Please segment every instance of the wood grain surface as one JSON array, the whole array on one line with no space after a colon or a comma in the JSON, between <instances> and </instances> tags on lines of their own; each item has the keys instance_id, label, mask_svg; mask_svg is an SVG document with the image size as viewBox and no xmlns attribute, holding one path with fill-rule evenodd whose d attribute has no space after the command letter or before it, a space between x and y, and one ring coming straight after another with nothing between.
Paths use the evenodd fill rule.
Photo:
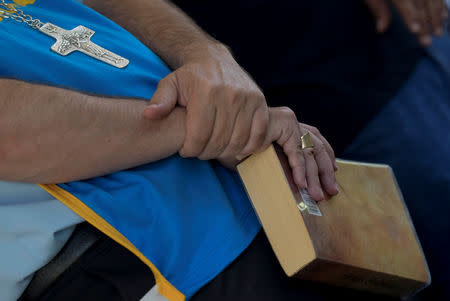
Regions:
<instances>
[{"instance_id":1,"label":"wood grain surface","mask_svg":"<svg viewBox=\"0 0 450 301\"><path fill-rule=\"evenodd\" d=\"M312 215L306 210L298 210L297 204L302 198L292 178L288 162L281 149L271 146L265 151L250 157L237 167L257 214L280 263L288 275L332 284L399 296L406 296L429 284L430 278L428 268L412 223L391 169L386 165L364 163L338 160L339 170L335 173L340 190L339 194L318 203L322 216Z\"/></svg>"}]
</instances>

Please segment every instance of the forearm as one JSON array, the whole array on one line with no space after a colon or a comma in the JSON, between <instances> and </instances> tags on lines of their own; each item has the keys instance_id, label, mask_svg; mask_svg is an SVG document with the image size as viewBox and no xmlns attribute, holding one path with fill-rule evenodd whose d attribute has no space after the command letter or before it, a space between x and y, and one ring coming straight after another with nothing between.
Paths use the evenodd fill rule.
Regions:
<instances>
[{"instance_id":1,"label":"forearm","mask_svg":"<svg viewBox=\"0 0 450 301\"><path fill-rule=\"evenodd\" d=\"M228 53L226 47L219 43L200 29L189 17L169 1L163 0L131 0L127 1L119 0L112 0L108 1L100 0L85 0L83 4L87 5L118 23L129 31L149 47L175 70L188 60L199 58L205 54L212 55L216 53Z\"/></svg>"},{"instance_id":2,"label":"forearm","mask_svg":"<svg viewBox=\"0 0 450 301\"><path fill-rule=\"evenodd\" d=\"M142 117L142 112L146 106L146 102L141 100L119 99L91 96L68 90L11 80L1 79L0 84L0 180L6 180L39 183L56 183L84 179L106 174L161 159L177 153L184 140L185 110L178 108L164 119L148 121Z\"/></svg>"}]
</instances>

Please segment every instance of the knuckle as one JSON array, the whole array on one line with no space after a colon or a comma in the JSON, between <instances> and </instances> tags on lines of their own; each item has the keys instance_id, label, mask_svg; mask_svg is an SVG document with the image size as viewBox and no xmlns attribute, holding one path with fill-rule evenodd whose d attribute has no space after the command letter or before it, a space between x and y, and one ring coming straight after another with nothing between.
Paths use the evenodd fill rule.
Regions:
<instances>
[{"instance_id":1,"label":"knuckle","mask_svg":"<svg viewBox=\"0 0 450 301\"><path fill-rule=\"evenodd\" d=\"M184 158L188 158L195 157L195 153L192 149L188 147L185 147L179 151L179 155Z\"/></svg>"},{"instance_id":2,"label":"knuckle","mask_svg":"<svg viewBox=\"0 0 450 301\"><path fill-rule=\"evenodd\" d=\"M300 147L286 147L283 149L286 155L288 155L288 157L299 156L303 156L303 153Z\"/></svg>"},{"instance_id":3,"label":"knuckle","mask_svg":"<svg viewBox=\"0 0 450 301\"><path fill-rule=\"evenodd\" d=\"M265 114L264 113L260 120L261 124L261 128L263 129L264 133L268 130L270 124L270 120L269 115L267 110L266 109Z\"/></svg>"},{"instance_id":4,"label":"knuckle","mask_svg":"<svg viewBox=\"0 0 450 301\"><path fill-rule=\"evenodd\" d=\"M301 161L292 161L290 164L291 169L299 168L303 168L303 165Z\"/></svg>"},{"instance_id":5,"label":"knuckle","mask_svg":"<svg viewBox=\"0 0 450 301\"><path fill-rule=\"evenodd\" d=\"M264 138L267 132L269 125L269 119L264 116L265 117L261 117L254 121L256 123L257 123L254 129L254 134L256 138L261 139L259 138Z\"/></svg>"},{"instance_id":6,"label":"knuckle","mask_svg":"<svg viewBox=\"0 0 450 301\"><path fill-rule=\"evenodd\" d=\"M158 88L159 88L163 86L168 85L171 81L170 75L171 77L170 73L169 75L163 78L158 82L157 87Z\"/></svg>"},{"instance_id":7,"label":"knuckle","mask_svg":"<svg viewBox=\"0 0 450 301\"><path fill-rule=\"evenodd\" d=\"M209 160L213 159L217 157L217 155L210 152L206 152L208 153L203 153L199 155L198 154L198 159L203 160Z\"/></svg>"},{"instance_id":8,"label":"knuckle","mask_svg":"<svg viewBox=\"0 0 450 301\"><path fill-rule=\"evenodd\" d=\"M306 148L308 149L304 149L303 152L304 156L311 159L312 158L314 158L314 153L313 148Z\"/></svg>"},{"instance_id":9,"label":"knuckle","mask_svg":"<svg viewBox=\"0 0 450 301\"><path fill-rule=\"evenodd\" d=\"M229 86L228 88L231 92L232 90L233 95L237 97L247 98L247 97L251 96L248 91L244 88L243 87Z\"/></svg>"},{"instance_id":10,"label":"knuckle","mask_svg":"<svg viewBox=\"0 0 450 301\"><path fill-rule=\"evenodd\" d=\"M288 107L287 107L283 106L285 107L280 107L279 109L281 113L282 114L287 117L290 118L295 117L295 114L293 110Z\"/></svg>"},{"instance_id":11,"label":"knuckle","mask_svg":"<svg viewBox=\"0 0 450 301\"><path fill-rule=\"evenodd\" d=\"M263 93L258 89L256 90L254 90L250 91L248 96L252 99L258 104L260 105L263 104L265 105L266 103L266 99Z\"/></svg>"},{"instance_id":12,"label":"knuckle","mask_svg":"<svg viewBox=\"0 0 450 301\"><path fill-rule=\"evenodd\" d=\"M188 146L186 147L185 148L186 152L193 155L194 156L199 154L201 150L205 147L208 141L209 140L207 136L203 135L196 134L186 138L185 146L186 145Z\"/></svg>"},{"instance_id":13,"label":"knuckle","mask_svg":"<svg viewBox=\"0 0 450 301\"><path fill-rule=\"evenodd\" d=\"M195 81L197 86L201 89L205 91L214 91L220 84L219 82L212 78L210 78L204 75L190 74L188 75Z\"/></svg>"},{"instance_id":14,"label":"knuckle","mask_svg":"<svg viewBox=\"0 0 450 301\"><path fill-rule=\"evenodd\" d=\"M209 158L214 158L221 154L226 148L228 144L226 141L221 140L214 142L208 153L209 154L207 154Z\"/></svg>"},{"instance_id":15,"label":"knuckle","mask_svg":"<svg viewBox=\"0 0 450 301\"><path fill-rule=\"evenodd\" d=\"M238 138L236 139L232 139L229 144L228 147L230 153L234 154L238 154L244 147L246 143L245 139Z\"/></svg>"},{"instance_id":16,"label":"knuckle","mask_svg":"<svg viewBox=\"0 0 450 301\"><path fill-rule=\"evenodd\" d=\"M333 148L329 147L331 156L334 158L335 158L335 153Z\"/></svg>"},{"instance_id":17,"label":"knuckle","mask_svg":"<svg viewBox=\"0 0 450 301\"><path fill-rule=\"evenodd\" d=\"M310 127L310 133L311 131L314 135L318 136L322 135L321 134L318 128L313 126Z\"/></svg>"},{"instance_id":18,"label":"knuckle","mask_svg":"<svg viewBox=\"0 0 450 301\"><path fill-rule=\"evenodd\" d=\"M268 124L270 119L270 117L269 108L265 104L262 106L258 107L255 113L256 114L256 118L262 122L260 123L267 124Z\"/></svg>"},{"instance_id":19,"label":"knuckle","mask_svg":"<svg viewBox=\"0 0 450 301\"><path fill-rule=\"evenodd\" d=\"M257 129L256 127L254 134L254 138L258 146L254 146L257 147L265 140L266 134L266 128L262 127L258 127Z\"/></svg>"},{"instance_id":20,"label":"knuckle","mask_svg":"<svg viewBox=\"0 0 450 301\"><path fill-rule=\"evenodd\" d=\"M245 104L245 97L243 97L243 93L240 92L236 90L233 90L229 92L228 97L228 105L232 107L243 107Z\"/></svg>"},{"instance_id":21,"label":"knuckle","mask_svg":"<svg viewBox=\"0 0 450 301\"><path fill-rule=\"evenodd\" d=\"M326 163L326 164L321 163L323 164L318 163L318 169L319 175L325 178L326 179L330 177L333 169L331 165L331 164Z\"/></svg>"},{"instance_id":22,"label":"knuckle","mask_svg":"<svg viewBox=\"0 0 450 301\"><path fill-rule=\"evenodd\" d=\"M214 96L218 94L223 89L221 84L215 81L207 79L208 78L203 78L199 80L200 85L206 90L208 96Z\"/></svg>"},{"instance_id":23,"label":"knuckle","mask_svg":"<svg viewBox=\"0 0 450 301\"><path fill-rule=\"evenodd\" d=\"M321 142L318 143L312 148L314 153L317 154L325 153L326 152L326 148L324 144Z\"/></svg>"}]
</instances>

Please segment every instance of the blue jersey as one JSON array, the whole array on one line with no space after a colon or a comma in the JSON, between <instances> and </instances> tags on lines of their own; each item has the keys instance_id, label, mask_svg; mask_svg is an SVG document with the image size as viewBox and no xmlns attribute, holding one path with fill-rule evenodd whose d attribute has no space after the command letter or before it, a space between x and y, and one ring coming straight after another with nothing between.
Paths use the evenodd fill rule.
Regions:
<instances>
[{"instance_id":1,"label":"blue jersey","mask_svg":"<svg viewBox=\"0 0 450 301\"><path fill-rule=\"evenodd\" d=\"M248 246L260 228L259 224L244 190L236 174L215 163L193 159L185 159L176 155L162 160L135 168L88 180L54 185L42 185L42 187L85 219L139 256L153 271L160 293L172 300L183 300L190 297L200 288L216 276ZM22 23L6 20L0 21L0 76L103 95L145 99L150 99L156 88L158 81L170 72L169 68L151 51L132 35L112 21L74 0L14 0L19 4L26 5L22 10L45 23L49 22L65 29L72 29L81 24L96 32L91 41L130 60L129 65L124 69L118 69L79 52L75 52L65 57L50 50L54 39Z\"/></svg>"}]
</instances>

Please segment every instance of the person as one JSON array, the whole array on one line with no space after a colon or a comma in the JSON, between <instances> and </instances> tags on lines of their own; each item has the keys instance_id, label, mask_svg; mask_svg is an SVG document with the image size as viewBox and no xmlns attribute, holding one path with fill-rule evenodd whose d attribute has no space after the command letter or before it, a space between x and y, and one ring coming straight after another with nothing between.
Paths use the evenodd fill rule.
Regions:
<instances>
[{"instance_id":1,"label":"person","mask_svg":"<svg viewBox=\"0 0 450 301\"><path fill-rule=\"evenodd\" d=\"M222 269L246 247L256 234L259 226L241 187L237 186L234 174L205 160L214 159L231 166L240 157L245 156L272 142L279 142L288 156L298 185L309 189L314 198L323 198L322 186L329 195L337 193L334 175L332 150L322 136L310 133L315 144L322 147L322 153L299 149L300 139L309 127L299 123L292 111L286 108L268 108L258 88L250 78L234 61L226 48L204 36L204 49L189 49L190 44L173 53L173 59L180 64L175 76L186 93L190 89L199 94L189 98L188 108L176 107L166 116L146 121L143 115L152 115L152 105L148 109L145 101L130 98L146 99L152 95L159 79L172 74L156 55L125 30L76 1L69 0L57 2L42 0L10 3L1 0L2 55L0 88L1 120L0 180L16 182L2 182L0 240L1 246L0 267L2 300L16 300L29 282L33 273L52 258L63 246L81 219L36 186L22 183L67 183L60 186L93 185L95 181L107 181L124 173L133 173L132 182L139 178L142 183L139 189L149 190L158 180L164 180L156 189L170 190L161 196L149 195L151 207L180 206L179 210L168 212L164 224L174 218L179 221L172 229L177 233L190 233L200 240L206 240L204 252L214 264L208 265L206 256L200 258L204 263L204 271L198 274L197 286L201 286ZM118 69L80 53L64 57L50 51L46 45L51 40L41 33L50 27L47 21L66 28L77 22L94 26L98 32L93 40L132 60L127 69ZM199 221L214 219L207 229L200 223L192 223L188 217L176 219L196 210L204 205L202 212L194 214ZM183 178L179 187L195 187L189 191L169 189L169 176ZM142 234L153 238L148 242L160 246L166 239L151 236L149 232ZM229 240L211 240L211 235L218 235L228 232ZM158 223L144 212L142 219L153 222L153 231L158 230ZM174 156L179 152L184 156L202 159L193 161ZM182 236L169 242L178 244L191 236ZM196 136L203 129L212 130L206 137ZM65 33L62 38L78 39L77 34ZM156 104L163 88L154 94ZM227 66L222 68L213 67L217 62ZM127 189L132 189L124 181L119 183ZM111 187L108 194L113 195L117 190ZM203 101L212 102L205 105L213 110L206 110ZM186 294L196 291L189 286ZM28 4L23 11L18 4ZM190 272L190 262L183 262ZM186 55L191 52L197 54L191 58ZM217 100L228 102L227 107ZM230 106L238 108L230 113ZM141 196L135 203L147 198ZM169 49L177 50L176 44ZM162 248L159 253L167 254ZM219 250L222 254L218 261Z\"/></svg>"},{"instance_id":2,"label":"person","mask_svg":"<svg viewBox=\"0 0 450 301\"><path fill-rule=\"evenodd\" d=\"M204 2L172 1L210 34L230 47L236 59L254 78L263 91L269 105L285 105L291 107L304 122L315 124L329 141L338 155L351 159L387 163L393 166L429 263L433 281L430 287L420 292L417 297L425 300L448 299L449 293L446 284L449 268L441 248L450 228L445 217L433 216L447 206L440 201L423 209L423 200L433 193L433 200L448 194L449 181L445 171L436 168L448 166L447 136L445 131L448 127L448 83L448 48L442 25L448 14L442 1L323 1L319 4L300 1L285 1L279 6L270 1L212 1ZM261 256L265 239L261 238L254 242L238 261L197 294L194 298L243 298L272 298L276 287L283 287L277 293L292 291L291 297L301 294L290 286L300 287L299 283L282 285L278 280L283 275L272 270L273 278L261 272L251 273L256 265L267 267L260 258L270 257L270 251ZM240 275L259 277L248 285L248 290L238 290L233 294L229 283L240 283ZM432 149L419 147L418 138L424 141L430 138ZM432 99L433 106L419 107L422 99ZM104 10L110 16L120 13L119 4L114 9ZM426 160L413 156L425 153ZM307 290L305 284L302 288L305 295ZM376 146L370 141L380 141ZM150 11L148 19L154 19ZM440 229L439 234L434 233L436 228ZM411 161L416 168L411 170ZM310 297L321 298L311 293Z\"/></svg>"},{"instance_id":3,"label":"person","mask_svg":"<svg viewBox=\"0 0 450 301\"><path fill-rule=\"evenodd\" d=\"M316 289L320 288L320 286L319 287L314 287ZM268 287L271 287L271 285L268 286ZM147 116L149 113L147 113ZM310 118L313 118L313 117L310 117ZM246 258L249 258L248 256ZM275 279L277 276L275 276ZM120 11L122 11L121 9ZM150 113L150 115L152 114ZM276 274L273 274L276 275ZM214 282L217 283L217 282ZM244 292L241 292L244 293ZM147 112L148 112L148 111ZM311 115L310 115L311 116ZM150 116L151 117L151 116ZM267 249L267 248L266 248ZM245 255L245 254L244 254ZM251 257L251 256L250 256ZM262 274L262 273L261 273ZM219 282L220 283L220 282ZM213 285L214 285L214 284ZM304 288L304 287L303 287ZM254 292L254 291L253 292ZM298 293L298 292L297 293ZM342 292L341 292L342 293ZM270 296L269 297L270 297ZM273 297L273 296L272 297Z\"/></svg>"},{"instance_id":4,"label":"person","mask_svg":"<svg viewBox=\"0 0 450 301\"><path fill-rule=\"evenodd\" d=\"M448 32L438 38L439 31L433 25L449 16L439 1L389 1L397 9L381 10L388 16L384 33L380 34L372 15L381 16L362 1L321 1L321 5L299 1L287 1L278 6L269 1L257 3L242 1L225 4L217 0L201 4L185 1L175 2L203 28L231 47L239 63L253 76L264 92L269 105L288 105L306 123L314 123L333 146L337 156L354 160L383 163L391 165L399 183L429 265L432 281L431 286L418 293L416 298L426 300L446 300L450 298L450 292L447 285L450 268L446 259L445 238L450 235L448 219L439 213L448 211L448 200L450 182L446 168L450 156L448 152L449 104L448 82L449 64ZM228 273L210 287L219 288L245 265L241 263ZM262 296L273 288L268 280L260 283ZM417 20L420 31L414 30L412 20ZM441 7L434 14L427 6ZM386 1L372 1L379 6ZM255 255L255 250L245 259ZM247 297L251 297L250 288Z\"/></svg>"}]
</instances>

